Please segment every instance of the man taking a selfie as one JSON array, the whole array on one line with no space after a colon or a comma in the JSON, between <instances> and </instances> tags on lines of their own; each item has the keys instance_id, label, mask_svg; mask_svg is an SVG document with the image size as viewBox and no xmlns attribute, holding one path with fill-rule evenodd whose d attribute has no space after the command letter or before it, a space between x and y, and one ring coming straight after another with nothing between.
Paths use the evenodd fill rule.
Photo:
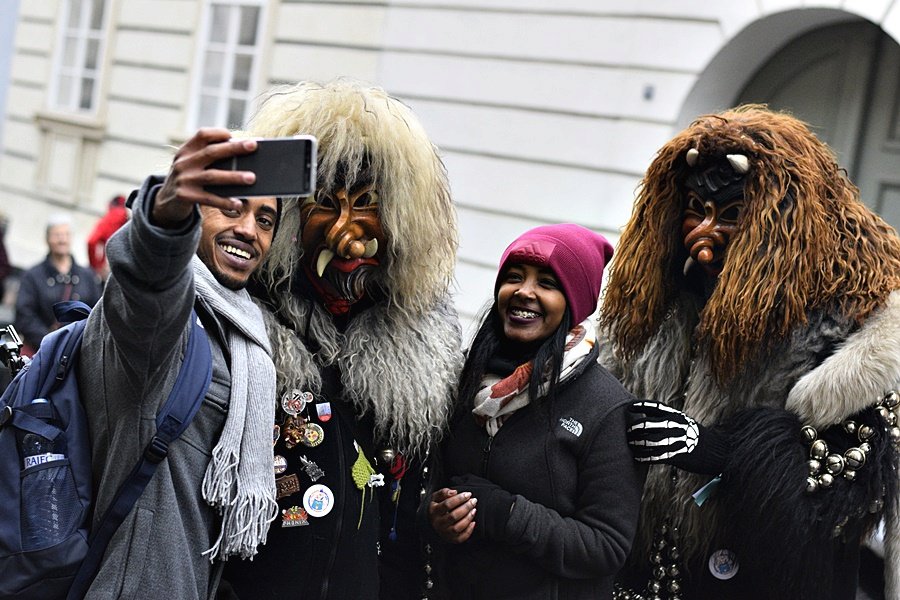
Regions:
<instances>
[{"instance_id":1,"label":"man taking a selfie","mask_svg":"<svg viewBox=\"0 0 900 600\"><path fill-rule=\"evenodd\" d=\"M253 183L253 172L206 169L214 161L255 151L255 140L234 140L225 129L201 129L178 150L166 179L150 176L133 198L133 218L110 239L107 251L111 272L103 298L89 317L79 363L79 384L90 423L94 475L99 484L94 522L95 526L155 431L155 416L174 384L193 324L192 308L207 332L212 358L212 382L198 412L181 438L175 441L134 507L111 540L87 597L208 598L213 594L220 574L213 561L230 556L251 557L265 540L269 523L276 515L271 429L274 417L275 371L260 309L253 302L244 287L268 253L278 225L280 202L273 197L227 198L206 191L204 186Z\"/></svg>"}]
</instances>

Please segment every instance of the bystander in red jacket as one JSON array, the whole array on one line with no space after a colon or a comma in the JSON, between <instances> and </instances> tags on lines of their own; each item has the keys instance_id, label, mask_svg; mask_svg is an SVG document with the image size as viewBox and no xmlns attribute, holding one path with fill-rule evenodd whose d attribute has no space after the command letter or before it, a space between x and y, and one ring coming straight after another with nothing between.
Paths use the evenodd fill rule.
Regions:
<instances>
[{"instance_id":1,"label":"bystander in red jacket","mask_svg":"<svg viewBox=\"0 0 900 600\"><path fill-rule=\"evenodd\" d=\"M126 201L124 196L118 195L110 201L108 210L95 225L87 240L88 254L90 266L104 282L109 274L109 268L106 257L106 244L109 239L128 219L128 211L125 205Z\"/></svg>"}]
</instances>

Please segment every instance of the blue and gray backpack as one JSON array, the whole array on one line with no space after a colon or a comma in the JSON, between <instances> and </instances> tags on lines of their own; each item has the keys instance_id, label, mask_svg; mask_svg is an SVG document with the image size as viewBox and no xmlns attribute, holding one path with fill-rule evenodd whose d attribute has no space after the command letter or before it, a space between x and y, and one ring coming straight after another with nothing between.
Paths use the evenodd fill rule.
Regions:
<instances>
[{"instance_id":1,"label":"blue and gray backpack","mask_svg":"<svg viewBox=\"0 0 900 600\"><path fill-rule=\"evenodd\" d=\"M157 415L157 431L138 464L122 485L98 526L92 529L94 488L88 425L74 369L90 308L82 302L63 302L53 307L58 320L69 324L45 336L31 362L13 380L0 397L0 481L6 481L0 492L0 599L43 600L83 598L94 577L110 538L130 511L159 464L166 457L168 446L186 429L204 399L211 377L211 357L205 332L192 312L193 327L184 361L171 394Z\"/></svg>"}]
</instances>

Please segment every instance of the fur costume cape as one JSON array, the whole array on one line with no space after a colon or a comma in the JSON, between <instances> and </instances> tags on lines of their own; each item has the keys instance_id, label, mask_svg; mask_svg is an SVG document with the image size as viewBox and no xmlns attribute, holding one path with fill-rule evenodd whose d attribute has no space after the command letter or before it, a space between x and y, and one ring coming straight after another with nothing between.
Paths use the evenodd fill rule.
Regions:
<instances>
[{"instance_id":1,"label":"fur costume cape","mask_svg":"<svg viewBox=\"0 0 900 600\"><path fill-rule=\"evenodd\" d=\"M822 429L858 413L860 422L868 422L881 395L900 384L900 339L897 332L900 279L900 239L894 230L860 201L858 191L837 164L833 152L798 119L751 104L718 114L701 117L665 145L647 170L631 219L622 234L611 268L601 316L602 362L637 396L671 404L703 424L727 428L733 449L720 490L699 509L687 500L710 478L681 473L673 501L668 466L653 467L649 474L641 529L633 561L645 560L654 522L673 512L679 521L683 556L696 564L722 536L746 542L738 561L768 561L753 567L771 581L769 598L816 598L815 591L830 586L834 527L848 516L842 535L851 540L881 514L866 512L871 500L883 497L887 505L887 597L900 597L897 531L897 453L879 422L879 444L853 484L840 477L835 486L808 495L804 490L809 453L798 432L803 424L815 425L821 436L840 435ZM742 154L747 160L743 210L719 276L703 298L684 268L688 254L683 242L682 224L688 196L685 180L693 169L703 169L730 154ZM688 151L697 150L689 165Z\"/></svg>"},{"instance_id":2,"label":"fur costume cape","mask_svg":"<svg viewBox=\"0 0 900 600\"><path fill-rule=\"evenodd\" d=\"M330 315L320 304L291 297L285 303L288 328L278 322L285 317L264 311L274 350L273 358L278 374L278 396L292 389L307 389L318 395L321 387L320 365L339 366L345 399L352 401L359 414L368 412L374 416L377 440L405 453L422 456L439 440L449 418L452 394L456 386L462 361L461 333L456 314L447 301L437 304L433 310L412 318L383 303L362 312L352 320L343 333L338 332ZM321 349L314 355L304 342L304 338ZM309 330L305 333L302 324L309 322Z\"/></svg>"},{"instance_id":3,"label":"fur costume cape","mask_svg":"<svg viewBox=\"0 0 900 600\"><path fill-rule=\"evenodd\" d=\"M834 487L811 494L805 493L808 453L800 438L801 419L780 407L840 420L868 411L854 420L878 425L878 418L869 408L887 391L900 386L900 290L854 334L854 325L834 316L816 315L741 379L724 389L715 384L706 353L699 349L692 353L692 334L697 322L696 298L685 295L626 372L613 354L611 343L602 343L600 360L635 396L654 399L682 410L702 424L723 426L730 435L733 451L725 470L726 477L716 494L699 508L690 497L711 478L681 471L674 493L670 480L670 467L658 464L650 469L643 499L641 525L630 562L638 569L646 567L655 527L668 515L680 532L680 547L686 564L703 564L711 552L723 546L736 552L743 567L766 574L774 598L824 598L815 588L830 584L834 527L848 516L857 536L883 513L869 514L868 507L880 496L882 479L888 483L886 501L893 497L894 509L883 511L891 520L886 530L886 588L889 599L899 592L897 561L900 556L897 516L896 473L890 469L897 457L883 431L872 454L882 459L869 461L853 484L838 477ZM821 364L821 355L834 352ZM842 452L849 444L837 441Z\"/></svg>"},{"instance_id":4,"label":"fur costume cape","mask_svg":"<svg viewBox=\"0 0 900 600\"><path fill-rule=\"evenodd\" d=\"M446 426L462 360L460 325L449 299L458 239L456 215L443 162L413 112L382 89L346 78L322 84L311 82L274 88L263 101L245 133L252 136L271 137L310 134L318 138L317 189L332 192L364 180L373 182L380 198L379 215L387 242L381 265L366 284L377 302L354 315L342 333L319 301L297 297L297 280L306 277L301 266L300 207L307 199L285 198L279 232L259 275L273 315L268 319L280 394L293 388L320 391L320 366L339 365L345 395L360 413L367 412L374 416L376 439L398 450L421 456L437 441Z\"/></svg>"}]
</instances>

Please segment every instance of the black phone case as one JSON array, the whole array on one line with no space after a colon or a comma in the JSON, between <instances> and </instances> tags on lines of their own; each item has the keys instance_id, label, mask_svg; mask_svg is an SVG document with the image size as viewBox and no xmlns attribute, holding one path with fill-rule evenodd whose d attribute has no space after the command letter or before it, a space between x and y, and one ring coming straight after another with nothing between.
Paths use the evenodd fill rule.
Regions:
<instances>
[{"instance_id":1,"label":"black phone case","mask_svg":"<svg viewBox=\"0 0 900 600\"><path fill-rule=\"evenodd\" d=\"M258 140L257 150L250 154L232 157L212 163L208 168L226 170L251 171L256 173L256 182L251 185L235 185L205 186L206 191L227 197L309 196L315 189L315 165L316 139L310 136L292 138L274 138Z\"/></svg>"}]
</instances>

